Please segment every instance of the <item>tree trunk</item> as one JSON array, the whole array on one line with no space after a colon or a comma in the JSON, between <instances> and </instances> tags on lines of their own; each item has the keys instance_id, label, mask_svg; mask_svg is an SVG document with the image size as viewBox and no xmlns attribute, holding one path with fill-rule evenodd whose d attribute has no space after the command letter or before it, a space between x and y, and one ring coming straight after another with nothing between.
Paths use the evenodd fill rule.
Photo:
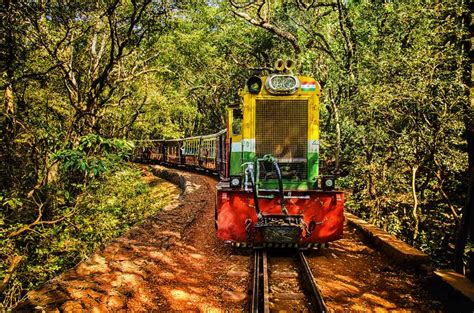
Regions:
<instances>
[{"instance_id":1,"label":"tree trunk","mask_svg":"<svg viewBox=\"0 0 474 313\"><path fill-rule=\"evenodd\" d=\"M336 134L336 139L335 160L335 173L339 173L340 169L340 165L341 145L341 132L340 121L339 112L336 101L331 101L333 107L332 108L334 115L335 126Z\"/></svg>"},{"instance_id":2,"label":"tree trunk","mask_svg":"<svg viewBox=\"0 0 474 313\"><path fill-rule=\"evenodd\" d=\"M5 104L6 114L8 115L12 115L13 118L14 113L14 109L13 90L11 84L8 84L5 89L4 95L5 97Z\"/></svg>"},{"instance_id":3,"label":"tree trunk","mask_svg":"<svg viewBox=\"0 0 474 313\"><path fill-rule=\"evenodd\" d=\"M0 186L3 189L8 189L12 186L13 166L14 161L13 152L13 140L15 136L15 128L16 124L15 113L14 90L12 82L14 77L15 55L15 41L13 25L14 25L14 21L13 14L10 9L10 5L9 1L3 1L5 10L5 14L2 20L8 25L5 34L6 58L6 69L7 83L4 90L4 115L1 121L0 137L2 141L0 151L0 160L1 164L0 177Z\"/></svg>"},{"instance_id":4,"label":"tree trunk","mask_svg":"<svg viewBox=\"0 0 474 313\"><path fill-rule=\"evenodd\" d=\"M412 189L413 201L414 201L412 213L413 217L415 221L415 227L413 236L413 240L416 240L419 234L419 225L418 206L418 202L416 186L416 174L418 169L418 165L414 165L413 167L412 165Z\"/></svg>"},{"instance_id":5,"label":"tree trunk","mask_svg":"<svg viewBox=\"0 0 474 313\"><path fill-rule=\"evenodd\" d=\"M470 102L466 105L464 117L464 121L466 129L466 136L468 147L468 172L469 176L467 197L465 207L463 208L461 221L457 230L454 265L457 272L464 274L464 253L467 242L473 240L474 236L474 231L472 227L474 224L474 172L474 87L472 83L472 79L474 75L474 69L472 65L474 58L474 47L468 44L474 40L474 22L471 17L474 7L474 0L469 0L469 9L465 14L465 23L469 28L470 36L465 41L466 45L466 49L469 53L469 58L464 77L465 83L469 88L468 92ZM471 251L468 256L469 278L474 279L474 259Z\"/></svg>"},{"instance_id":6,"label":"tree trunk","mask_svg":"<svg viewBox=\"0 0 474 313\"><path fill-rule=\"evenodd\" d=\"M1 121L1 127L0 134L2 143L0 149L0 159L1 163L0 178L0 188L7 190L11 187L12 179L12 166L13 162L12 157L12 141L14 137L14 127L15 123L14 112L14 105L13 90L11 84L8 84L4 91L5 103L5 114Z\"/></svg>"}]
</instances>

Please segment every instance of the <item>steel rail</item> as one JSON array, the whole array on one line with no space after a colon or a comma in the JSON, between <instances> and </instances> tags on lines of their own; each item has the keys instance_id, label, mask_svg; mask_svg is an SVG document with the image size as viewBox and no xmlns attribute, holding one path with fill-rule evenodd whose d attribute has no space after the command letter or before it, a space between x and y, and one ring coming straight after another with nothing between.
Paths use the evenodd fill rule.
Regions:
<instances>
[{"instance_id":1,"label":"steel rail","mask_svg":"<svg viewBox=\"0 0 474 313\"><path fill-rule=\"evenodd\" d=\"M268 268L267 255L267 251L264 250L262 254L262 258L263 276L263 312L265 313L269 313L270 311L270 302L269 287Z\"/></svg>"},{"instance_id":2,"label":"steel rail","mask_svg":"<svg viewBox=\"0 0 474 313\"><path fill-rule=\"evenodd\" d=\"M261 265L262 251L260 250L255 250L254 255L253 273L252 286L252 296L250 312L255 313L259 312L260 306L261 293L260 286L261 268L260 263Z\"/></svg>"},{"instance_id":3,"label":"steel rail","mask_svg":"<svg viewBox=\"0 0 474 313\"><path fill-rule=\"evenodd\" d=\"M322 296L318 288L314 277L305 256L303 252L299 251L299 259L302 265L304 274L307 282L311 299L311 304L314 305L314 310L317 312L327 312L327 308L325 304Z\"/></svg>"},{"instance_id":4,"label":"steel rail","mask_svg":"<svg viewBox=\"0 0 474 313\"><path fill-rule=\"evenodd\" d=\"M255 313L261 312L268 313L270 312L270 305L269 282L268 267L267 250L255 250L253 264L252 293L250 312ZM322 312L326 313L327 309L314 277L305 256L303 252L299 251L298 256L302 275L300 278L301 284L306 283L305 293L307 297L310 311L313 312Z\"/></svg>"},{"instance_id":5,"label":"steel rail","mask_svg":"<svg viewBox=\"0 0 474 313\"><path fill-rule=\"evenodd\" d=\"M252 283L252 298L250 312L256 313L259 312L270 313L269 294L269 284L268 271L267 252L264 250L255 250L254 255L254 267Z\"/></svg>"}]
</instances>

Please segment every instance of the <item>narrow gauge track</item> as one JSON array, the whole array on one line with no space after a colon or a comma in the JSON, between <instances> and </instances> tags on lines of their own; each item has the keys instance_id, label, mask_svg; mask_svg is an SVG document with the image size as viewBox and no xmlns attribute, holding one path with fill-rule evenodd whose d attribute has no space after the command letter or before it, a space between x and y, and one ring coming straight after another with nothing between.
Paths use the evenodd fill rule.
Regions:
<instances>
[{"instance_id":1,"label":"narrow gauge track","mask_svg":"<svg viewBox=\"0 0 474 313\"><path fill-rule=\"evenodd\" d=\"M255 250L254 255L252 285L252 295L250 305L251 312L291 311L320 312L327 312L325 304L310 268L303 252L299 251L291 255L274 252L266 250Z\"/></svg>"}]
</instances>

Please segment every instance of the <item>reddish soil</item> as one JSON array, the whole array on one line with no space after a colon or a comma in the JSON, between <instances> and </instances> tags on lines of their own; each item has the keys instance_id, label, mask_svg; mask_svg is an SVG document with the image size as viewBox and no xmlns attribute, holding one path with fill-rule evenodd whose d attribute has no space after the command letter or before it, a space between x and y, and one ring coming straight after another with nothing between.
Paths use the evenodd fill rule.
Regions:
<instances>
[{"instance_id":1,"label":"reddish soil","mask_svg":"<svg viewBox=\"0 0 474 313\"><path fill-rule=\"evenodd\" d=\"M401 268L384 254L369 247L362 241L362 237L354 229L345 226L344 238L330 244L328 248L318 251L312 251L306 255L325 301L328 307L336 311L373 311L377 312L390 311L438 311L443 310L443 304L433 299L430 286L432 282L426 273L413 269Z\"/></svg>"},{"instance_id":2,"label":"reddish soil","mask_svg":"<svg viewBox=\"0 0 474 313\"><path fill-rule=\"evenodd\" d=\"M89 259L29 295L28 302L22 308L40 307L48 311L80 312L85 311L105 312L120 311L195 311L215 312L226 311L245 311L251 259L248 252L237 252L223 245L215 236L214 225L215 180L206 176L174 170L167 170L171 173L180 173L187 181L186 190L176 202L143 223L132 228L128 233L112 242ZM346 228L345 238L332 244L328 249L306 253L326 302L331 311L439 310L442 306L431 299L425 288L426 282L424 278L414 273L409 273L398 268L379 252L367 247L353 230ZM161 167L154 167L159 171Z\"/></svg>"}]
</instances>

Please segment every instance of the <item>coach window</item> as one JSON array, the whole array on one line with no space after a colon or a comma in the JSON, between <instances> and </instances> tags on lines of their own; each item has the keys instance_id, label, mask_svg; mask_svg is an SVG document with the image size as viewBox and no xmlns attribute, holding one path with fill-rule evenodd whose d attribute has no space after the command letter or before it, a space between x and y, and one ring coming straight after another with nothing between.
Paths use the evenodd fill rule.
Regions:
<instances>
[{"instance_id":1,"label":"coach window","mask_svg":"<svg viewBox=\"0 0 474 313\"><path fill-rule=\"evenodd\" d=\"M237 108L233 109L232 128L232 135L236 136L241 134L242 120L243 117L242 112L240 108Z\"/></svg>"}]
</instances>

